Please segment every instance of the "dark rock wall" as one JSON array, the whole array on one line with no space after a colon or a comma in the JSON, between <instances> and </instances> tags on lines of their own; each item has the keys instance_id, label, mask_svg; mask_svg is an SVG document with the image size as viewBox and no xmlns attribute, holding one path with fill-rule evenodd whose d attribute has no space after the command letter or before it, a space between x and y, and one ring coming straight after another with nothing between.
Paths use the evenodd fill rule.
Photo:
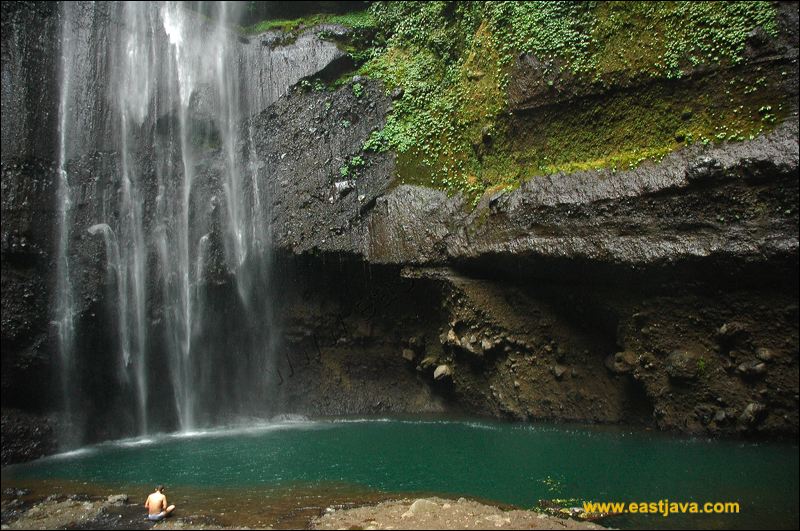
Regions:
<instances>
[{"instance_id":1,"label":"dark rock wall","mask_svg":"<svg viewBox=\"0 0 800 531\"><path fill-rule=\"evenodd\" d=\"M345 179L336 172L391 104L367 83L368 101L355 100L347 86L332 94L296 91L255 119L255 127L279 143L286 138L312 147L295 152L291 162L275 167L274 235L280 252L311 257L315 266L305 274L338 284L354 273L334 274L335 264L357 260L386 275L415 279L432 287L440 311L405 334L418 335L424 348L411 349L402 341L369 352L410 358L399 375L414 371L424 376L448 408L511 418L645 423L688 433L785 435L797 432L798 166L797 122L792 119L753 141L687 149L627 172L592 172L552 176L528 181L516 191L485 198L474 210L439 191L411 186L394 186L392 154L369 154L349 193L336 192ZM330 312L340 313L344 295L312 290L307 304L314 306L333 300ZM353 129L341 128L342 109L363 109ZM320 154L313 142L323 139L337 149ZM736 347L726 337L736 328ZM343 312L342 323L359 317ZM390 317L371 317L373 324Z\"/></svg>"},{"instance_id":2,"label":"dark rock wall","mask_svg":"<svg viewBox=\"0 0 800 531\"><path fill-rule=\"evenodd\" d=\"M4 3L2 11L2 163L2 248L2 373L3 407L18 407L42 411L52 398L39 383L48 378L50 361L46 347L49 331L48 309L53 288L52 276L56 213L55 208L55 168L58 109L58 44L60 27L57 4L44 2Z\"/></svg>"}]
</instances>

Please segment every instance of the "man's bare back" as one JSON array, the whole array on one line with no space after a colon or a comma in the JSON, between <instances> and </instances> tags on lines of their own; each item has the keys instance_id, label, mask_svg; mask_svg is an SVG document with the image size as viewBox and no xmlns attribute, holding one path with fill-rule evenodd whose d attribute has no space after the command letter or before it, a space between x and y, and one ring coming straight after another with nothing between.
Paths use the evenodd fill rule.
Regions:
<instances>
[{"instance_id":1,"label":"man's bare back","mask_svg":"<svg viewBox=\"0 0 800 531\"><path fill-rule=\"evenodd\" d=\"M167 505L165 496L159 492L154 492L148 496L145 506L148 510L149 514L157 514L161 512L166 510Z\"/></svg>"},{"instance_id":2,"label":"man's bare back","mask_svg":"<svg viewBox=\"0 0 800 531\"><path fill-rule=\"evenodd\" d=\"M148 512L148 516L151 520L164 518L168 515L176 508L173 504L168 507L166 497L163 493L164 488L160 485L153 494L152 492L148 497L144 505Z\"/></svg>"}]
</instances>

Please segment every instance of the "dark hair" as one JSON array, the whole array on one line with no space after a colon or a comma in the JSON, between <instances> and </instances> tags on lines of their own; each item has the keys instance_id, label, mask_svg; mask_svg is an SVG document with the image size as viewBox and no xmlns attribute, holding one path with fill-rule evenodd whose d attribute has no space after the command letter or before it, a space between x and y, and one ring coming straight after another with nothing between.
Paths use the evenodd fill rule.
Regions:
<instances>
[{"instance_id":1,"label":"dark hair","mask_svg":"<svg viewBox=\"0 0 800 531\"><path fill-rule=\"evenodd\" d=\"M162 485L158 485L156 488L156 490L160 492L164 490L165 487Z\"/></svg>"}]
</instances>

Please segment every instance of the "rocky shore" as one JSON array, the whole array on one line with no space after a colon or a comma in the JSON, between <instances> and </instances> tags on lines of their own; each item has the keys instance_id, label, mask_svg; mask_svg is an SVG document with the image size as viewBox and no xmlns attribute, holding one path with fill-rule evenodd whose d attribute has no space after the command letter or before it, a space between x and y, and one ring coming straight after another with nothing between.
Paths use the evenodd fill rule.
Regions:
<instances>
[{"instance_id":1,"label":"rocky shore","mask_svg":"<svg viewBox=\"0 0 800 531\"><path fill-rule=\"evenodd\" d=\"M2 529L150 529L156 527L163 529L222 529L226 528L213 519L199 514L189 513L158 523L148 521L145 517L145 511L142 506L126 494L116 494L105 497L78 494L68 495L51 495L37 501L27 500L31 494L28 489L4 489L2 505Z\"/></svg>"},{"instance_id":2,"label":"rocky shore","mask_svg":"<svg viewBox=\"0 0 800 531\"><path fill-rule=\"evenodd\" d=\"M594 523L523 510L509 510L463 498L455 499L429 498L392 500L360 506L338 505L317 508L315 516L308 512L309 518L304 523L306 528L315 529L584 529L604 529ZM29 489L4 488L2 495L2 529L251 529L248 521L234 522L229 519L221 521L211 514L205 514L202 507L180 509L175 517L156 523L147 520L141 504L125 493L105 496L78 494L53 494L43 498L36 498ZM289 518L274 526L264 526L269 529L293 528L302 522Z\"/></svg>"}]
</instances>

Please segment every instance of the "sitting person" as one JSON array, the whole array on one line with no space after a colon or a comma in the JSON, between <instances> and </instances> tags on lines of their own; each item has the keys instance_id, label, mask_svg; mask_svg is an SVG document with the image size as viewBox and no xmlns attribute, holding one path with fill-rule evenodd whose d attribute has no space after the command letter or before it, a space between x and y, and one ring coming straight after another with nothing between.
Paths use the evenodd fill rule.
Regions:
<instances>
[{"instance_id":1,"label":"sitting person","mask_svg":"<svg viewBox=\"0 0 800 531\"><path fill-rule=\"evenodd\" d=\"M152 521L159 521L170 515L175 508L175 505L167 505L166 497L163 493L165 489L163 485L156 486L155 492L149 495L144 505L148 512L148 519Z\"/></svg>"}]
</instances>

